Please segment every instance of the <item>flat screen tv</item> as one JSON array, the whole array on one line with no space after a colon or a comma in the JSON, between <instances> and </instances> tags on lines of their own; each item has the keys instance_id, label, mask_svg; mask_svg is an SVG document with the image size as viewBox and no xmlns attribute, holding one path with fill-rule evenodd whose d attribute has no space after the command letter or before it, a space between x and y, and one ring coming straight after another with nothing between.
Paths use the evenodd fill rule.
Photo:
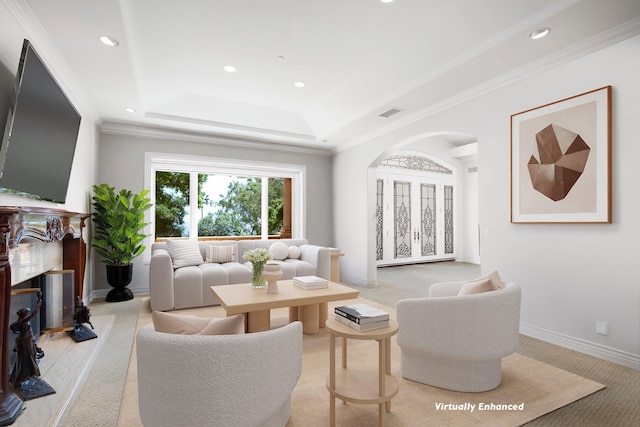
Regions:
<instances>
[{"instance_id":1,"label":"flat screen tv","mask_svg":"<svg viewBox=\"0 0 640 427\"><path fill-rule=\"evenodd\" d=\"M0 191L60 203L65 202L81 117L55 80L28 40L24 40L16 81L15 97L10 106L0 152L0 160L2 167L0 174Z\"/></svg>"}]
</instances>

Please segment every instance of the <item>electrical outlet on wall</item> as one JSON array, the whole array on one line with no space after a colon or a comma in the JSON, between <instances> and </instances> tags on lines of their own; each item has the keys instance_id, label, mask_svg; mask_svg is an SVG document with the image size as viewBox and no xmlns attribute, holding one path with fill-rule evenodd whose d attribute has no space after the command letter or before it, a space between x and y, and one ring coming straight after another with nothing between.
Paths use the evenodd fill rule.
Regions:
<instances>
[{"instance_id":1,"label":"electrical outlet on wall","mask_svg":"<svg viewBox=\"0 0 640 427\"><path fill-rule=\"evenodd\" d=\"M600 321L596 321L596 333L600 335L608 336L609 334L609 323L607 322Z\"/></svg>"}]
</instances>

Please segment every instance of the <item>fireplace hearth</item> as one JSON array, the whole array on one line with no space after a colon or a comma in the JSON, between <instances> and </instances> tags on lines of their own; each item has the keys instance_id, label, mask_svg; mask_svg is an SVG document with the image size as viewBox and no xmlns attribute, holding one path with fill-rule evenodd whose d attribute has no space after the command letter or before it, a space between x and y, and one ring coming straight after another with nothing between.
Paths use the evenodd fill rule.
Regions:
<instances>
[{"instance_id":1,"label":"fireplace hearth","mask_svg":"<svg viewBox=\"0 0 640 427\"><path fill-rule=\"evenodd\" d=\"M0 207L0 337L3 349L9 349L11 339L9 331L11 306L11 293L13 286L17 284L12 274L13 268L20 282L52 270L51 262L60 247L62 270L73 270L73 297L78 296L83 297L83 285L86 262L86 246L82 234L88 214L70 212L56 209L21 207ZM0 426L12 424L20 414L23 406L22 400L15 394L10 386L10 366L7 351L0 351ZM21 243L36 243L25 247L28 251L24 253L19 251ZM41 250L41 253L30 253L31 248ZM18 257L16 263L12 258L12 250Z\"/></svg>"}]
</instances>

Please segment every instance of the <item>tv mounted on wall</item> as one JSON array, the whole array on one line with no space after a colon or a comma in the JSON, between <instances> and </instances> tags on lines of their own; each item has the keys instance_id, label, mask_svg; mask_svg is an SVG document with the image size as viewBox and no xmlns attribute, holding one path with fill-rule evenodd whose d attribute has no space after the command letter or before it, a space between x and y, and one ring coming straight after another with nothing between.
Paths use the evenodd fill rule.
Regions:
<instances>
[{"instance_id":1,"label":"tv mounted on wall","mask_svg":"<svg viewBox=\"0 0 640 427\"><path fill-rule=\"evenodd\" d=\"M0 171L0 191L61 203L65 202L81 117L55 80L28 40L24 40L16 81L15 97L10 106L0 152L0 160L2 167Z\"/></svg>"}]
</instances>

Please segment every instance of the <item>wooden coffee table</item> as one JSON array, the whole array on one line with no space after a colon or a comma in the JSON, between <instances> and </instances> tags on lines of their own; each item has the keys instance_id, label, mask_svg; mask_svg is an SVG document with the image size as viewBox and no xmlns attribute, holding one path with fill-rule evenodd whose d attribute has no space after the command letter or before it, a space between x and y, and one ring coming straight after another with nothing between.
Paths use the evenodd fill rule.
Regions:
<instances>
[{"instance_id":1,"label":"wooden coffee table","mask_svg":"<svg viewBox=\"0 0 640 427\"><path fill-rule=\"evenodd\" d=\"M328 316L328 302L352 299L359 297L359 291L330 281L327 288L307 290L295 286L292 280L279 280L278 285L279 292L275 294L267 294L265 288L252 288L251 283L215 286L211 286L212 292L226 311L228 316L239 314L245 314L247 332L258 332L270 329L270 309L289 307L289 322L300 320L303 324L303 333L308 334L314 334L318 332L320 327L324 327Z\"/></svg>"}]
</instances>

